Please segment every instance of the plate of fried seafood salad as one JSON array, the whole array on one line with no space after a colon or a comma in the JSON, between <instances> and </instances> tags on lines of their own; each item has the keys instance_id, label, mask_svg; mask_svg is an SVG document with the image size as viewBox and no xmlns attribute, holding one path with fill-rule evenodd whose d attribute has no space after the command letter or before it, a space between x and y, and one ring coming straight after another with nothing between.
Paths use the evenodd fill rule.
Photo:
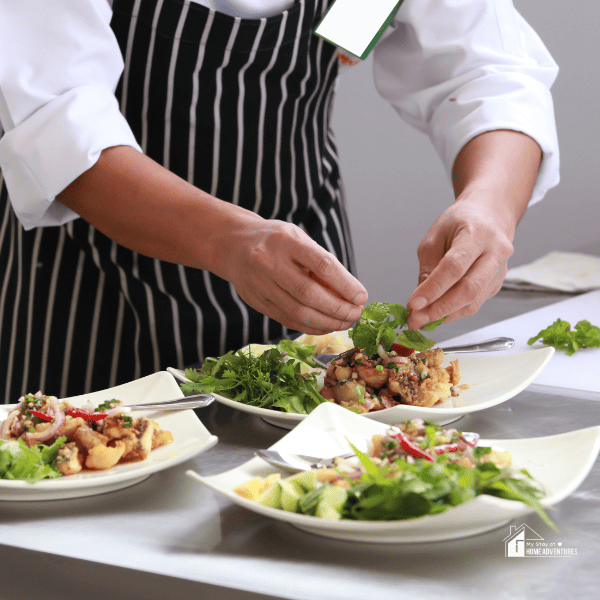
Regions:
<instances>
[{"instance_id":1,"label":"plate of fried seafood salad","mask_svg":"<svg viewBox=\"0 0 600 600\"><path fill-rule=\"evenodd\" d=\"M218 441L211 435L191 410L164 412L159 410L127 412L122 406L179 398L182 394L174 378L168 372L159 372L141 379L105 390L63 400L38 392L22 396L15 405L8 405L0 410L0 500L10 501L63 499L98 494L134 485L154 473L178 464L211 447Z\"/></svg>"},{"instance_id":2,"label":"plate of fried seafood salad","mask_svg":"<svg viewBox=\"0 0 600 600\"><path fill-rule=\"evenodd\" d=\"M283 340L273 345L252 344L219 357L208 358L200 369L168 370L181 381L184 394L212 393L218 401L238 410L254 414L275 425L289 429L294 427L323 402L332 402L367 418L389 424L412 418L428 419L440 424L447 424L468 413L488 408L510 399L526 388L546 366L554 352L554 348L543 348L519 354L501 355L448 355L420 331L406 329L408 313L400 304L372 303L366 307L361 318L351 330L320 336L304 335L295 340ZM325 370L312 360L313 354L340 353ZM433 331L444 319L424 326L424 332Z\"/></svg>"}]
</instances>

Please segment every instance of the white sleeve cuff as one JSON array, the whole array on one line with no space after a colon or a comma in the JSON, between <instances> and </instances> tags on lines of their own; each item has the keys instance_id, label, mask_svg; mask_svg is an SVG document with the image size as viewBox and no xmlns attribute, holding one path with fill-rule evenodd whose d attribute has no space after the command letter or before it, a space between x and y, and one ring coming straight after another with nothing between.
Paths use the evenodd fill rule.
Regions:
<instances>
[{"instance_id":1,"label":"white sleeve cuff","mask_svg":"<svg viewBox=\"0 0 600 600\"><path fill-rule=\"evenodd\" d=\"M479 76L464 84L441 102L433 114L430 122L429 134L450 178L458 153L473 138L488 131L504 129L518 131L528 135L538 143L542 151L542 160L529 205L542 199L548 190L559 183L559 153L552 98L547 86L535 79L521 73L495 73L493 68L488 69Z\"/></svg>"},{"instance_id":2,"label":"white sleeve cuff","mask_svg":"<svg viewBox=\"0 0 600 600\"><path fill-rule=\"evenodd\" d=\"M19 220L26 230L45 226L60 225L78 218L78 214L53 199L79 176L93 166L104 149L120 145L128 145L142 151L120 110L114 94L106 89L92 86L82 86L70 90L43 106L13 129L5 133L0 140L0 168L5 179L12 205Z\"/></svg>"}]
</instances>

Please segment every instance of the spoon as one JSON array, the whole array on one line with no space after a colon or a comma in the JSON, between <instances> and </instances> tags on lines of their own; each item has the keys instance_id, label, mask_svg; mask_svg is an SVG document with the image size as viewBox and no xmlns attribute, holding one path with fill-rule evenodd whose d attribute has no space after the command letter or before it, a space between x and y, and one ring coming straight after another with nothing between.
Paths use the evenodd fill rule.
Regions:
<instances>
[{"instance_id":1,"label":"spoon","mask_svg":"<svg viewBox=\"0 0 600 600\"><path fill-rule=\"evenodd\" d=\"M200 408L208 406L214 402L215 398L212 394L198 394L172 400L126 406L119 406L125 413L138 410L151 410L155 409L168 411L173 410L178 410ZM8 413L5 409L0 409L0 423L7 418ZM9 410L14 410L14 406Z\"/></svg>"},{"instance_id":2,"label":"spoon","mask_svg":"<svg viewBox=\"0 0 600 600\"><path fill-rule=\"evenodd\" d=\"M274 450L257 450L254 455L277 467L292 471L307 471L314 468L326 468L332 466L335 458L349 458L355 456L354 452L336 455L335 457L323 458L278 451Z\"/></svg>"},{"instance_id":3,"label":"spoon","mask_svg":"<svg viewBox=\"0 0 600 600\"><path fill-rule=\"evenodd\" d=\"M507 350L515 344L515 339L504 337L498 337L480 342L463 345L440 347L444 352L451 353L462 353ZM317 364L323 367L327 367L328 363L345 353L339 354L319 354L312 357Z\"/></svg>"}]
</instances>

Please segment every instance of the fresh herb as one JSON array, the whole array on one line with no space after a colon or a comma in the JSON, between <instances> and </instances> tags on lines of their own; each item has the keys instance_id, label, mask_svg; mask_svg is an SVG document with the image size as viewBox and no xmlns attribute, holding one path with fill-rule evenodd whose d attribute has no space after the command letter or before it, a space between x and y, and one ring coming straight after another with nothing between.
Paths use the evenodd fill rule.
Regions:
<instances>
[{"instance_id":1,"label":"fresh herb","mask_svg":"<svg viewBox=\"0 0 600 600\"><path fill-rule=\"evenodd\" d=\"M434 346L434 342L425 337L420 331L408 329L396 334L396 329L406 327L407 321L410 314L406 308L399 304L393 304L374 302L365 307L361 316L354 328L349 331L350 337L355 346L362 348L367 356L375 355L380 343L387 352L393 343L398 343L404 346L420 351L426 350ZM447 318L446 317L427 324L421 329L431 332Z\"/></svg>"},{"instance_id":2,"label":"fresh herb","mask_svg":"<svg viewBox=\"0 0 600 600\"><path fill-rule=\"evenodd\" d=\"M54 465L58 449L67 441L65 436L58 438L51 446L41 445L29 446L22 440L0 440L0 479L23 480L33 484L43 479L60 477L61 473Z\"/></svg>"},{"instance_id":3,"label":"fresh herb","mask_svg":"<svg viewBox=\"0 0 600 600\"><path fill-rule=\"evenodd\" d=\"M516 471L509 467L501 469L491 462L478 462L475 467L467 467L451 461L447 455L440 455L434 463L420 458L411 463L402 458L392 463L381 466L376 465L369 456L352 447L366 472L348 488L348 497L341 514L343 518L361 520L386 520L405 519L440 513L452 507L466 502L479 495L485 494L522 502L535 510L538 514L553 530L558 531L557 527L550 519L539 500L547 494L537 487L526 470Z\"/></svg>"},{"instance_id":4,"label":"fresh herb","mask_svg":"<svg viewBox=\"0 0 600 600\"><path fill-rule=\"evenodd\" d=\"M133 426L133 420L131 416L123 415L120 416L120 417L123 423L123 427L128 428Z\"/></svg>"},{"instance_id":5,"label":"fresh herb","mask_svg":"<svg viewBox=\"0 0 600 600\"><path fill-rule=\"evenodd\" d=\"M306 371L318 367L311 358L315 347L288 340L284 340L275 347L268 349L256 357L252 352L230 352L219 358L208 358L200 370L186 369L186 376L192 381L181 385L184 394L209 393L217 393L248 405L279 410L292 413L308 414L318 405L326 401L319 392L316 375Z\"/></svg>"},{"instance_id":6,"label":"fresh herb","mask_svg":"<svg viewBox=\"0 0 600 600\"><path fill-rule=\"evenodd\" d=\"M573 331L569 322L564 321L557 319L553 324L528 340L528 345L533 345L537 340L541 340L545 344L566 352L567 355L572 355L581 348L591 348L600 347L600 328L593 325L587 320L582 320L577 323Z\"/></svg>"}]
</instances>

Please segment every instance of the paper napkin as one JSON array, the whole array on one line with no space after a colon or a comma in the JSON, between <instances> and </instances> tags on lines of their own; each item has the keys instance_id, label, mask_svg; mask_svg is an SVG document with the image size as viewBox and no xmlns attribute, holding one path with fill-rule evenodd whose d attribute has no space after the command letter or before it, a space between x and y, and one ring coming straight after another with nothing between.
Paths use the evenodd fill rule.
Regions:
<instances>
[{"instance_id":1,"label":"paper napkin","mask_svg":"<svg viewBox=\"0 0 600 600\"><path fill-rule=\"evenodd\" d=\"M510 289L541 291L584 292L600 288L600 257L578 253L554 251L531 263L517 267L509 269L503 284L503 288Z\"/></svg>"}]
</instances>

